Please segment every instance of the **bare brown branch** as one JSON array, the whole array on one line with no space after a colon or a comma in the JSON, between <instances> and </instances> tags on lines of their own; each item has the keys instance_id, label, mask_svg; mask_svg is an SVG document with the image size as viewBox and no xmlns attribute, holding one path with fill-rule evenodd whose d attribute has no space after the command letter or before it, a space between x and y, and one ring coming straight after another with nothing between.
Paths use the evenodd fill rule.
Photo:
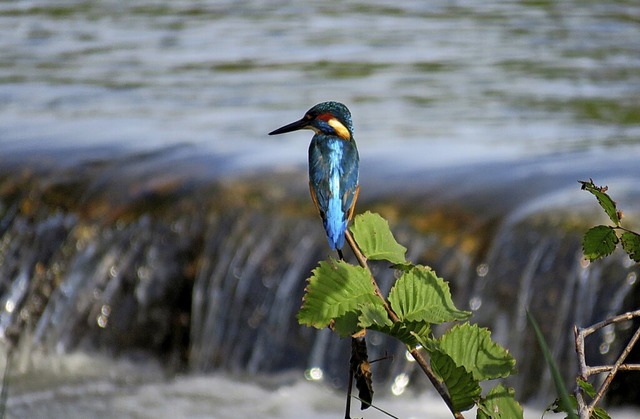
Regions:
<instances>
[{"instance_id":1,"label":"bare brown branch","mask_svg":"<svg viewBox=\"0 0 640 419\"><path fill-rule=\"evenodd\" d=\"M640 310L629 312L610 318L585 328L574 328L576 351L578 356L579 376L582 380L586 380L593 375L607 372L606 378L598 389L594 398L588 405L585 401L581 389L577 388L575 392L578 406L578 412L581 419L589 419L593 411L605 394L618 371L640 371L640 364L623 364L626 358L640 338L640 328L638 328L616 361L613 365L597 366L592 367L587 365L585 354L585 338L600 329L612 324L621 323L632 320L633 318L640 317Z\"/></svg>"}]
</instances>

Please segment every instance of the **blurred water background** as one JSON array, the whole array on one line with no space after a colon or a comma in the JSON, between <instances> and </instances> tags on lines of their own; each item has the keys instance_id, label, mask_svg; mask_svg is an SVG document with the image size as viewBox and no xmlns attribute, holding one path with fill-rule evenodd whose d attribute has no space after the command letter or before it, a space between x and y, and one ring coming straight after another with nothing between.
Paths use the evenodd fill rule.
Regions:
<instances>
[{"instance_id":1,"label":"blurred water background","mask_svg":"<svg viewBox=\"0 0 640 419\"><path fill-rule=\"evenodd\" d=\"M269 138L266 132L299 118L313 105L324 100L340 100L351 108L361 159L361 208L374 209L389 217L417 261L431 264L452 283L460 305L474 310L519 360L522 377L513 383L532 403L550 402L538 358L531 356L523 308L530 305L546 316L557 357L571 370L571 328L638 306L637 268L620 253L604 264L584 264L580 257L579 234L602 219L594 199L579 191L576 180L593 177L598 184L608 184L632 227L640 224L640 4L634 1L370 1L301 3L284 1L4 1L0 2L0 266L1 330L4 344L22 354L10 380L8 414L17 417L159 417L250 417L255 400L266 397L271 405L257 407L265 417L323 417L324 395L316 399L302 377L305 367L323 367L327 394L341 386L345 346L329 335L297 328L294 317L308 272L328 251L306 193L306 154L311 132ZM397 360L380 368L381 382L420 381L408 364ZM608 360L632 326L600 336L593 354ZM58 358L70 353L108 354L94 376L85 364ZM638 379L620 384L618 403L635 399ZM411 397L438 408L425 389L417 385ZM124 358L152 367L139 370L115 367ZM391 351L384 340L373 338L373 353ZM231 385L243 390L227 397L219 396ZM132 410L113 410L125 397ZM390 405L403 413L407 400ZM204 375L224 371L231 376Z\"/></svg>"}]
</instances>

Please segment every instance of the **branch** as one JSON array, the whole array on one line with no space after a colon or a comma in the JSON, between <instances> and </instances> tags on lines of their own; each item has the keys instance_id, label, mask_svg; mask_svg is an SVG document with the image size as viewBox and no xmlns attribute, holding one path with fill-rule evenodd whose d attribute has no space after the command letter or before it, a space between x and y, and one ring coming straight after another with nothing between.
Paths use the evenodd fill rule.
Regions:
<instances>
[{"instance_id":1,"label":"branch","mask_svg":"<svg viewBox=\"0 0 640 419\"><path fill-rule=\"evenodd\" d=\"M626 321L631 320L636 317L640 317L640 310L636 310L619 315L605 320L586 328L580 328L578 329L580 333L584 334L585 337L589 335L602 328L614 323L620 323Z\"/></svg>"},{"instance_id":2,"label":"branch","mask_svg":"<svg viewBox=\"0 0 640 419\"><path fill-rule=\"evenodd\" d=\"M602 366L596 366L588 367L587 371L589 375L594 375L609 371L613 369L613 366L609 365ZM640 371L640 364L623 364L619 366L618 371Z\"/></svg>"},{"instance_id":3,"label":"branch","mask_svg":"<svg viewBox=\"0 0 640 419\"><path fill-rule=\"evenodd\" d=\"M640 338L640 328L638 328L616 361L612 366L599 366L591 367L587 365L584 347L585 347L585 338L598 330L615 323L620 323L631 320L636 317L640 317L640 310L637 310L619 315L605 320L586 328L574 328L576 351L578 355L579 373L579 377L583 380L587 380L589 376L609 371L607 375L592 401L587 405L584 400L579 386L576 390L576 397L578 405L578 411L581 419L588 419L596 406L600 402L618 371L640 371L640 364L624 364L624 361L632 349Z\"/></svg>"},{"instance_id":4,"label":"branch","mask_svg":"<svg viewBox=\"0 0 640 419\"><path fill-rule=\"evenodd\" d=\"M602 398L612 381L614 377L635 344L640 338L640 326L636 331L609 373L597 393L593 400L590 404L588 408L591 413L596 405Z\"/></svg>"},{"instance_id":5,"label":"branch","mask_svg":"<svg viewBox=\"0 0 640 419\"><path fill-rule=\"evenodd\" d=\"M439 380L425 359L416 347L410 350L411 355L421 368L446 404L456 419L464 419L464 416L453 408L452 401L445 386ZM368 271L377 296L382 300L386 311L391 319L394 323L398 322L399 318L396 313L392 310L387 301L382 294L377 283L368 266L367 259L361 252L350 231L348 229L345 233L347 241L360 265Z\"/></svg>"}]
</instances>

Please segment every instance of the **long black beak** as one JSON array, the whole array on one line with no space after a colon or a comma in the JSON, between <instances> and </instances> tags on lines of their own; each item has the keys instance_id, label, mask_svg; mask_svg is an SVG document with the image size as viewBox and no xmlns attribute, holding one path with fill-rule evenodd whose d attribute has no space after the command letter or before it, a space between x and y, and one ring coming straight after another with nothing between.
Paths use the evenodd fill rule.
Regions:
<instances>
[{"instance_id":1,"label":"long black beak","mask_svg":"<svg viewBox=\"0 0 640 419\"><path fill-rule=\"evenodd\" d=\"M280 134L294 131L302 129L307 128L309 124L309 120L303 117L302 119L286 125L275 130L269 133L268 135L276 135Z\"/></svg>"}]
</instances>

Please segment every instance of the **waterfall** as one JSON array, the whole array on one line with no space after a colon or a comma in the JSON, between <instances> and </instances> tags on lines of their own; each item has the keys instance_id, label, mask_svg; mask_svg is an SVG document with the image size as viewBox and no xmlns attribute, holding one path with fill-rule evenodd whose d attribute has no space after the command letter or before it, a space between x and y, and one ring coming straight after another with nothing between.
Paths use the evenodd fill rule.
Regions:
<instances>
[{"instance_id":1,"label":"waterfall","mask_svg":"<svg viewBox=\"0 0 640 419\"><path fill-rule=\"evenodd\" d=\"M330 254L322 228L301 186L292 186L301 176L271 175L233 180L185 181L183 175L153 177L163 170L127 171L125 162L87 167L72 177L65 171L19 175L7 172L0 177L0 336L7 347L40 347L52 353L82 351L160 360L167 373L224 371L255 376L317 367L329 384L344 385L349 343L331 333L298 326L296 316L310 271ZM551 193L539 186L534 199L492 205L481 212L468 206L478 199L473 194L451 195L426 205L412 195L404 202L384 193L359 203L359 210L374 209L388 217L399 241L408 246L410 260L431 266L450 283L457 306L474 311L474 321L491 328L496 339L515 355L519 374L511 379L522 399L550 400L549 378L525 315L527 307L536 316L566 377L575 372L572 325L584 326L638 306L637 267L618 251L605 260L589 264L582 259L579 239L586 229L600 220L597 206L576 189L561 189ZM401 345L373 332L369 339L371 359L385 358L374 364L374 378L384 389L401 379L419 387L426 386ZM588 346L590 363L612 362L632 330L629 324L604 329ZM372 265L384 293L391 287L395 274L380 262ZM619 192L638 201L638 190L621 188ZM28 338L29 345L18 345Z\"/></svg>"}]
</instances>

